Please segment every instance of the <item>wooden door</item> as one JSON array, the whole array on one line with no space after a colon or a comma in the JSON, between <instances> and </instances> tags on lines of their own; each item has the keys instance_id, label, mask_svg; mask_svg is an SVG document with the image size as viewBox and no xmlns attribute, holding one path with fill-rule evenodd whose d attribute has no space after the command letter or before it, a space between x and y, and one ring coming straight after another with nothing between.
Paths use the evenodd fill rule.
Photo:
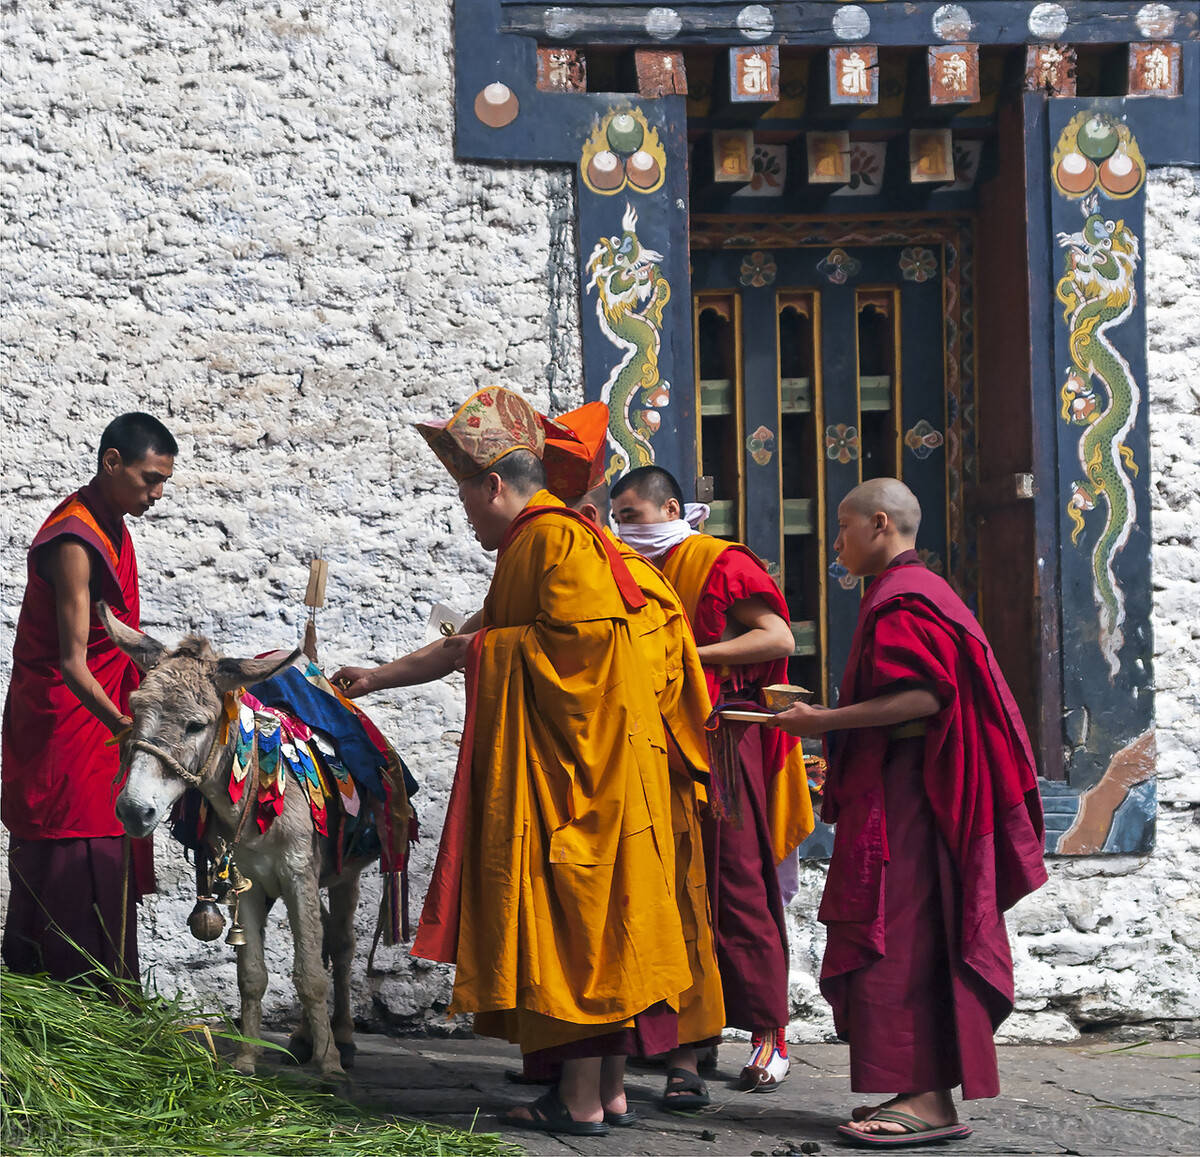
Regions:
<instances>
[{"instance_id":1,"label":"wooden door","mask_svg":"<svg viewBox=\"0 0 1200 1157\"><path fill-rule=\"evenodd\" d=\"M796 644L790 677L833 704L856 620L861 586L834 558L838 504L856 484L872 477L899 476L917 493L924 515L918 544L930 567L948 575L967 555L960 505L952 511L949 495L961 493L959 463L948 473L947 434L958 438L959 400L949 381L962 382L959 317L948 308L945 246L894 243L693 252L693 283L698 393L697 454L701 474L713 479L711 533L743 541L771 566L788 600Z\"/></svg>"}]
</instances>

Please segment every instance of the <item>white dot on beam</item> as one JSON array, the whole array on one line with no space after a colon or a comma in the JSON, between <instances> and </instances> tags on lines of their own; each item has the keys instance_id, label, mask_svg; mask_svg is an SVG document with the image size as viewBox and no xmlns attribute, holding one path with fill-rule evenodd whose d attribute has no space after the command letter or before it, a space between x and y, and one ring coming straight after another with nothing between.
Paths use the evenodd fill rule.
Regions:
<instances>
[{"instance_id":1,"label":"white dot on beam","mask_svg":"<svg viewBox=\"0 0 1200 1157\"><path fill-rule=\"evenodd\" d=\"M648 33L658 39L664 40L672 38L678 34L682 26L682 19L674 9L662 7L657 7L649 10L645 19L645 26Z\"/></svg>"},{"instance_id":2,"label":"white dot on beam","mask_svg":"<svg viewBox=\"0 0 1200 1157\"><path fill-rule=\"evenodd\" d=\"M858 5L850 4L838 9L834 15L832 25L834 33L842 40L860 40L869 34L871 25L870 17L865 9Z\"/></svg>"},{"instance_id":3,"label":"white dot on beam","mask_svg":"<svg viewBox=\"0 0 1200 1157\"><path fill-rule=\"evenodd\" d=\"M1166 4L1160 3L1148 3L1137 12L1136 23L1141 34L1148 39L1164 39L1173 35L1178 13Z\"/></svg>"},{"instance_id":4,"label":"white dot on beam","mask_svg":"<svg viewBox=\"0 0 1200 1157\"><path fill-rule=\"evenodd\" d=\"M1028 27L1031 34L1040 38L1055 39L1062 36L1068 25L1068 16L1064 7L1057 3L1038 3L1031 11L1028 18Z\"/></svg>"},{"instance_id":5,"label":"white dot on beam","mask_svg":"<svg viewBox=\"0 0 1200 1157\"><path fill-rule=\"evenodd\" d=\"M765 5L757 4L744 6L739 12L736 21L738 29L747 39L756 40L766 39L774 30L774 20L771 12Z\"/></svg>"},{"instance_id":6,"label":"white dot on beam","mask_svg":"<svg viewBox=\"0 0 1200 1157\"><path fill-rule=\"evenodd\" d=\"M547 35L555 39L562 39L568 36L574 30L576 23L575 14L569 9L561 7L554 7L546 10L544 14L544 25Z\"/></svg>"},{"instance_id":7,"label":"white dot on beam","mask_svg":"<svg viewBox=\"0 0 1200 1157\"><path fill-rule=\"evenodd\" d=\"M973 22L965 7L955 4L946 4L938 8L934 13L932 19L932 28L935 34L945 41L963 41L969 38Z\"/></svg>"}]
</instances>

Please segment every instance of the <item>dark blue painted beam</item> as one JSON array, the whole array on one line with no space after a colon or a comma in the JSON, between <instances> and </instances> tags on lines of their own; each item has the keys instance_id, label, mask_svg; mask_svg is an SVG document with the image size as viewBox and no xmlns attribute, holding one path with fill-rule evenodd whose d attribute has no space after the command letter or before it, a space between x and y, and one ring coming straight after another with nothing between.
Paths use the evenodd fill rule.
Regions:
<instances>
[{"instance_id":1,"label":"dark blue painted beam","mask_svg":"<svg viewBox=\"0 0 1200 1157\"><path fill-rule=\"evenodd\" d=\"M1104 0L1062 0L1058 5L1021 0L980 0L951 6L931 1L848 4L838 0L816 0L806 3L753 3L685 0L672 4L643 0L614 4L598 0L560 0L558 4L523 0L501 0L503 31L534 37L544 43L614 45L730 45L760 42L816 46L862 41L877 45L917 46L962 41L984 44L1016 44L1049 40L1078 44L1115 44L1153 39L1194 40L1200 37L1200 5L1193 0L1165 5L1175 16L1174 22L1155 26L1146 21L1147 3Z\"/></svg>"}]
</instances>

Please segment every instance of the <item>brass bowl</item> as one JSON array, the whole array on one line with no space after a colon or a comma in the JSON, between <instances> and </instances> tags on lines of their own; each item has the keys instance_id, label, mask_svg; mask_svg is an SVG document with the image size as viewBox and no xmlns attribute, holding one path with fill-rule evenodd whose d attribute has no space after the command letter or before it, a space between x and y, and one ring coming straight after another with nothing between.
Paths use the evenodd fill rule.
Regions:
<instances>
[{"instance_id":1,"label":"brass bowl","mask_svg":"<svg viewBox=\"0 0 1200 1157\"><path fill-rule=\"evenodd\" d=\"M764 705L768 711L775 712L784 711L798 702L807 702L813 694L810 690L799 686L787 684L777 684L764 687L762 691L762 697Z\"/></svg>"}]
</instances>

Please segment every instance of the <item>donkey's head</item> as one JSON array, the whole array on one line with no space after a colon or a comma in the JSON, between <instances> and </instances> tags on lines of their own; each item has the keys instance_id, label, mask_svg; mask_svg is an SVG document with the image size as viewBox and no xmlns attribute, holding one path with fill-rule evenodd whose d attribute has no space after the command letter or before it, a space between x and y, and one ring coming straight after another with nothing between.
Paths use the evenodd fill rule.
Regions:
<instances>
[{"instance_id":1,"label":"donkey's head","mask_svg":"<svg viewBox=\"0 0 1200 1157\"><path fill-rule=\"evenodd\" d=\"M132 737L163 753L194 776L201 771L218 738L226 692L266 679L294 662L297 650L281 659L278 655L260 659L219 658L203 636L187 636L174 650L117 620L104 603L98 604L100 618L111 639L127 654L144 674L139 688L129 696L133 720ZM146 836L159 824L188 785L168 761L146 748L135 747L125 784L116 802L116 814L130 836Z\"/></svg>"}]
</instances>

